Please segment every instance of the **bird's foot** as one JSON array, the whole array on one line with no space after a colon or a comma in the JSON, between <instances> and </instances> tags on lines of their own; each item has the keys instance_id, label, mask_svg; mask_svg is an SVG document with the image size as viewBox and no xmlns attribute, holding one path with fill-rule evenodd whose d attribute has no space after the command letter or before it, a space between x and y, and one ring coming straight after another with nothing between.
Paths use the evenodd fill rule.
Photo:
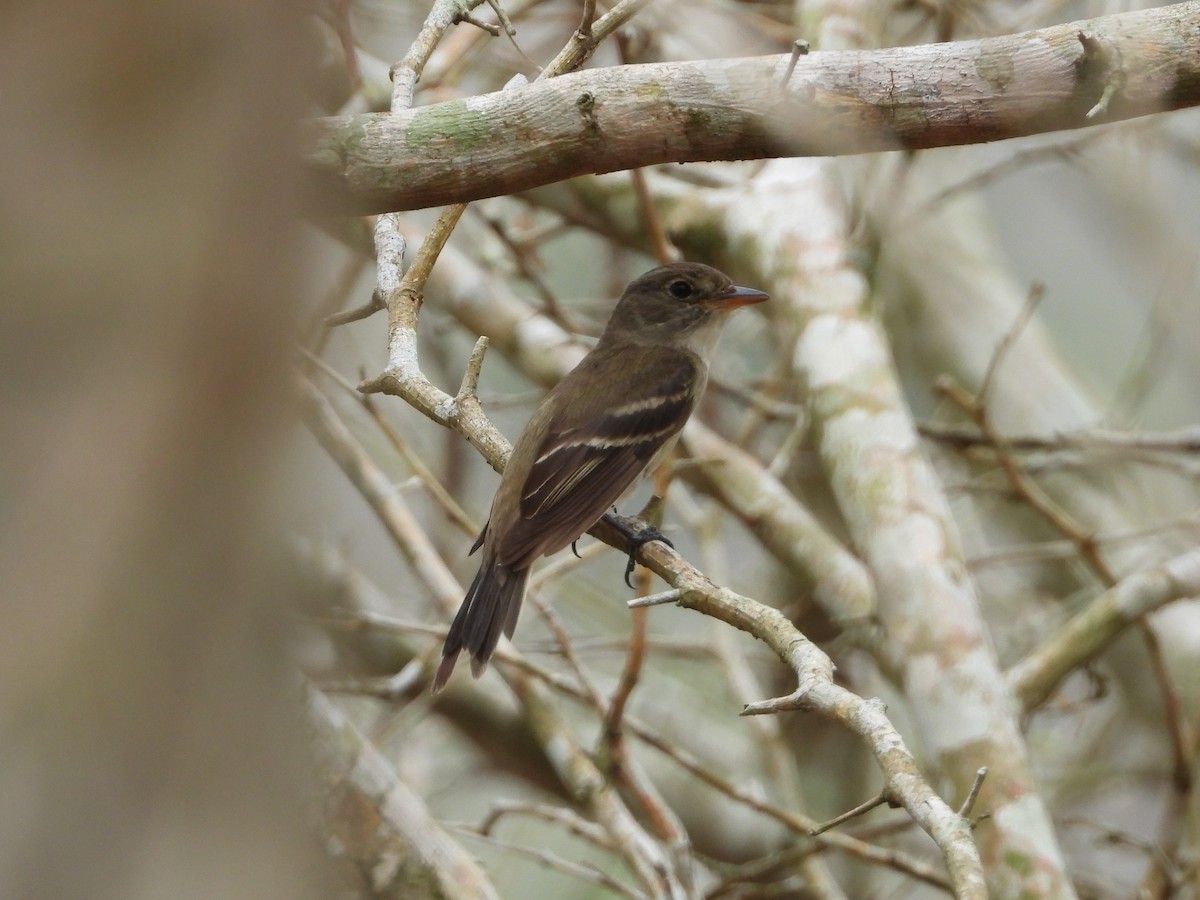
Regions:
<instances>
[{"instance_id":1,"label":"bird's foot","mask_svg":"<svg viewBox=\"0 0 1200 900\"><path fill-rule=\"evenodd\" d=\"M630 588L634 587L629 579L635 568L637 554L642 546L653 541L661 541L674 550L674 543L655 526L638 517L621 516L613 512L604 515L603 519L622 534L629 543L629 553L627 566L624 575L625 582Z\"/></svg>"}]
</instances>

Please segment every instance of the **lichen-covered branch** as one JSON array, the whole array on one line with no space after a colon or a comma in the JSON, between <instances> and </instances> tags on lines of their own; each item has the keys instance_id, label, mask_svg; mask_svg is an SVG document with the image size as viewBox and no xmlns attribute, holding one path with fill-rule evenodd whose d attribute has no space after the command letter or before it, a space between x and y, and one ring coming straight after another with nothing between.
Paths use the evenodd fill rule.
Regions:
<instances>
[{"instance_id":1,"label":"lichen-covered branch","mask_svg":"<svg viewBox=\"0 0 1200 900\"><path fill-rule=\"evenodd\" d=\"M600 68L542 80L522 87L392 113L330 118L311 122L305 148L313 179L309 208L316 212L378 212L422 208L518 192L583 174L608 172L670 162L836 155L976 143L1121 120L1200 104L1200 2L1186 2L994 38L867 51L814 51L803 58L784 89L786 55Z\"/></svg>"},{"instance_id":2,"label":"lichen-covered branch","mask_svg":"<svg viewBox=\"0 0 1200 900\"><path fill-rule=\"evenodd\" d=\"M498 900L499 895L476 861L438 823L419 794L399 778L394 768L337 706L315 689L309 693L310 718L326 767L331 793L325 804L327 834L337 845L334 855L356 862L370 881L371 897L442 900Z\"/></svg>"}]
</instances>

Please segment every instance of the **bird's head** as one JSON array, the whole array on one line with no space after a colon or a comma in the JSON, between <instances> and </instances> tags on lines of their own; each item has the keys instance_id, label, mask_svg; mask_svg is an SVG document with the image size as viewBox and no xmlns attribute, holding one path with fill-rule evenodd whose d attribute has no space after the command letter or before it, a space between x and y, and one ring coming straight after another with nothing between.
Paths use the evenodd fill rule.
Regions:
<instances>
[{"instance_id":1,"label":"bird's head","mask_svg":"<svg viewBox=\"0 0 1200 900\"><path fill-rule=\"evenodd\" d=\"M735 285L727 275L707 265L689 262L681 262L658 267L644 274L629 284L614 310L606 332L618 329L625 334L638 335L642 343L670 343L669 338L676 333L681 341L690 333L709 324L723 321L728 313L737 308L767 300L769 296L764 292Z\"/></svg>"}]
</instances>

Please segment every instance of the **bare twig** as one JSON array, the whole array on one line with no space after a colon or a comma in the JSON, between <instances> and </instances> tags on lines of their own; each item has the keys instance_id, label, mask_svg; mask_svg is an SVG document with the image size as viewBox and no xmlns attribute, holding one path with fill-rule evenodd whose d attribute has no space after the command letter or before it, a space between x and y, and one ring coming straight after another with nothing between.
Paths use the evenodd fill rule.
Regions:
<instances>
[{"instance_id":1,"label":"bare twig","mask_svg":"<svg viewBox=\"0 0 1200 900\"><path fill-rule=\"evenodd\" d=\"M533 594L529 599L546 625L558 647L560 654L575 676L577 682L581 687L594 712L599 716L603 716L606 705L600 690L575 652L572 640L551 605L543 601L540 596Z\"/></svg>"},{"instance_id":2,"label":"bare twig","mask_svg":"<svg viewBox=\"0 0 1200 900\"><path fill-rule=\"evenodd\" d=\"M1004 446L1011 451L1047 452L1101 450L1111 451L1140 450L1158 453L1200 453L1200 428L1193 427L1160 434L1092 429L1067 433L1050 437L1022 435L1004 435L1001 439ZM923 436L957 448L995 447L990 437L979 432L929 423L919 427Z\"/></svg>"},{"instance_id":3,"label":"bare twig","mask_svg":"<svg viewBox=\"0 0 1200 900\"><path fill-rule=\"evenodd\" d=\"M368 301L360 306L352 309L332 314L325 318L324 322L325 328L332 328L347 324L364 319L385 308L384 304L378 292L374 291Z\"/></svg>"},{"instance_id":4,"label":"bare twig","mask_svg":"<svg viewBox=\"0 0 1200 900\"><path fill-rule=\"evenodd\" d=\"M595 0L583 0L583 9L581 22L577 31L581 40L590 40L592 35L592 27L595 16L596 6Z\"/></svg>"},{"instance_id":5,"label":"bare twig","mask_svg":"<svg viewBox=\"0 0 1200 900\"><path fill-rule=\"evenodd\" d=\"M810 45L808 41L803 39L796 39L793 43L793 48L784 72L780 80L779 84L781 92L786 90L792 76L801 57L807 55L810 49Z\"/></svg>"},{"instance_id":6,"label":"bare twig","mask_svg":"<svg viewBox=\"0 0 1200 900\"><path fill-rule=\"evenodd\" d=\"M772 803L760 796L759 792L738 786L712 771L706 764L684 748L661 737L655 729L633 717L625 717L626 726L632 734L708 787L731 800L773 820L811 843L803 853L808 854L837 850L870 865L886 867L946 891L950 891L950 885L944 874L929 864L902 851L875 846L856 836L833 831L810 839L809 831L818 824L815 820ZM501 668L511 667L537 679L561 694L585 705L590 705L587 692L575 681L531 662L513 650L511 644L502 641L495 657ZM365 609L358 609L351 614L319 620L331 625L347 628L375 628L441 639L445 637L445 628L404 621ZM450 690L478 689L477 685L467 684ZM363 578L356 575L355 583L361 590Z\"/></svg>"},{"instance_id":7,"label":"bare twig","mask_svg":"<svg viewBox=\"0 0 1200 900\"><path fill-rule=\"evenodd\" d=\"M416 324L421 301L421 292L437 257L465 208L461 205L444 210L423 242L417 258L401 279L399 273L403 256L396 249L404 243L397 217L391 214L378 217L376 235L379 288L389 311L389 363L382 374L361 384L359 390L366 392L383 392L397 395L437 423L451 427L484 445L476 445L491 459L506 458L510 448L504 437L486 417L473 390L485 347L477 345L472 354L460 393L453 397L434 386L422 372L418 363Z\"/></svg>"},{"instance_id":8,"label":"bare twig","mask_svg":"<svg viewBox=\"0 0 1200 900\"><path fill-rule=\"evenodd\" d=\"M436 0L416 38L403 58L392 67L393 94L391 107L393 112L409 109L412 105L416 85L426 64L448 29L458 22L468 20L470 11L479 5L483 0Z\"/></svg>"},{"instance_id":9,"label":"bare twig","mask_svg":"<svg viewBox=\"0 0 1200 900\"><path fill-rule=\"evenodd\" d=\"M1026 301L1017 318L1004 334L996 346L982 380L976 399L980 412L980 416L986 415L986 405L997 373L1008 353L1028 324L1045 294L1045 285L1035 282L1030 288Z\"/></svg>"},{"instance_id":10,"label":"bare twig","mask_svg":"<svg viewBox=\"0 0 1200 900\"><path fill-rule=\"evenodd\" d=\"M509 252L519 275L532 286L540 298L544 312L567 330L571 330L571 324L562 310L557 298L544 279L531 258L534 255L530 245L537 243L528 239L519 242L510 235L502 222L496 217L484 212L479 215Z\"/></svg>"},{"instance_id":11,"label":"bare twig","mask_svg":"<svg viewBox=\"0 0 1200 900\"><path fill-rule=\"evenodd\" d=\"M423 538L423 530L400 498L394 485L387 479L337 416L328 401L306 381L301 384L302 409L306 423L318 440L367 501L408 562L444 608L456 604L461 595L461 588L438 555Z\"/></svg>"},{"instance_id":12,"label":"bare twig","mask_svg":"<svg viewBox=\"0 0 1200 900\"><path fill-rule=\"evenodd\" d=\"M606 746L618 765L625 756L622 734L622 721L628 701L637 685L645 658L648 611L643 608L633 608L629 644L625 662L616 688L610 700L602 731L601 746ZM656 527L662 526L663 500L669 487L670 471L669 466L660 466L655 475L654 493L641 515ZM644 569L638 572L638 596L649 596L651 584L651 573Z\"/></svg>"},{"instance_id":13,"label":"bare twig","mask_svg":"<svg viewBox=\"0 0 1200 900\"><path fill-rule=\"evenodd\" d=\"M475 831L482 836L490 836L492 831L502 818L519 815L535 817L561 826L568 832L588 841L601 849L610 851L614 848L606 833L594 823L583 818L569 808L539 804L505 801L494 801L488 814Z\"/></svg>"},{"instance_id":14,"label":"bare twig","mask_svg":"<svg viewBox=\"0 0 1200 900\"><path fill-rule=\"evenodd\" d=\"M1094 144L1113 139L1113 132L1102 130L1093 133L1088 132L1064 142L1018 150L992 165L941 189L920 203L908 216L913 217L932 214L942 205L955 197L973 190L977 190L1030 166L1045 162L1064 161L1079 163L1084 159L1084 151ZM1132 127L1138 127L1139 123L1134 123Z\"/></svg>"},{"instance_id":15,"label":"bare twig","mask_svg":"<svg viewBox=\"0 0 1200 900\"><path fill-rule=\"evenodd\" d=\"M631 609L635 609L644 608L657 605L663 605L673 603L677 603L683 595L682 591L678 589L671 589L671 590L650 594L633 599L627 602L627 606Z\"/></svg>"},{"instance_id":16,"label":"bare twig","mask_svg":"<svg viewBox=\"0 0 1200 900\"><path fill-rule=\"evenodd\" d=\"M874 583L864 563L835 538L777 477L772 475L756 458L695 419L683 431L683 443L691 456L720 464L718 468L686 469L680 474L689 484L698 485L717 499L757 536L772 555L788 568L801 587L811 589L816 602L833 621L847 627L859 627L861 640L871 642L867 624L877 611Z\"/></svg>"},{"instance_id":17,"label":"bare twig","mask_svg":"<svg viewBox=\"0 0 1200 900\"><path fill-rule=\"evenodd\" d=\"M587 883L607 888L632 900L643 900L646 894L614 878L591 864L573 862L549 851L527 847L500 840L489 835L469 828L461 827L454 829L455 833L482 841L511 853L527 857L544 867L558 871L564 874Z\"/></svg>"},{"instance_id":18,"label":"bare twig","mask_svg":"<svg viewBox=\"0 0 1200 900\"><path fill-rule=\"evenodd\" d=\"M501 27L495 24L485 22L474 17L468 13L462 13L457 21L477 27L494 37L498 37L501 32Z\"/></svg>"},{"instance_id":19,"label":"bare twig","mask_svg":"<svg viewBox=\"0 0 1200 900\"><path fill-rule=\"evenodd\" d=\"M988 772L987 766L979 768L976 777L968 793L958 811L958 814L963 817L968 817L977 799Z\"/></svg>"},{"instance_id":20,"label":"bare twig","mask_svg":"<svg viewBox=\"0 0 1200 900\"><path fill-rule=\"evenodd\" d=\"M571 72L577 69L585 63L602 41L622 26L638 12L650 2L650 0L621 0L612 9L593 24L585 33L582 27L574 33L573 37L539 76L539 80ZM588 24L586 20L582 24Z\"/></svg>"},{"instance_id":21,"label":"bare twig","mask_svg":"<svg viewBox=\"0 0 1200 900\"><path fill-rule=\"evenodd\" d=\"M814 835L821 834L836 826L865 814L876 808L889 802L887 796L882 791L879 795L829 820L818 825L810 832Z\"/></svg>"},{"instance_id":22,"label":"bare twig","mask_svg":"<svg viewBox=\"0 0 1200 900\"><path fill-rule=\"evenodd\" d=\"M647 188L644 175L640 169L630 169L629 174L638 200L653 249L653 255L660 264L666 264L680 259L681 255L678 249L672 245L663 228L662 219Z\"/></svg>"},{"instance_id":23,"label":"bare twig","mask_svg":"<svg viewBox=\"0 0 1200 900\"><path fill-rule=\"evenodd\" d=\"M759 714L794 709L815 711L845 725L865 742L884 771L885 789L931 835L945 853L952 880L963 896L987 896L975 847L965 823L926 784L898 733L887 719L881 703L860 698L833 682L831 661L793 627L780 612L713 584L666 546L656 543L643 546L640 560L674 586L685 590L681 605L720 619L763 640L796 674L799 684L795 692L787 697L748 705L742 714Z\"/></svg>"}]
</instances>

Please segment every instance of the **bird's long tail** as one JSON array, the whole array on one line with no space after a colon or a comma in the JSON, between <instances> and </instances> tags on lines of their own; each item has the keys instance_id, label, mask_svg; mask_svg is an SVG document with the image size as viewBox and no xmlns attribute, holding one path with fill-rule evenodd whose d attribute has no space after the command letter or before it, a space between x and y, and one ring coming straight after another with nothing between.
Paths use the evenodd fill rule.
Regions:
<instances>
[{"instance_id":1,"label":"bird's long tail","mask_svg":"<svg viewBox=\"0 0 1200 900\"><path fill-rule=\"evenodd\" d=\"M436 674L432 688L435 693L441 690L449 679L461 650L466 649L471 657L473 676L480 677L498 643L501 632L511 638L516 625L530 570L490 562L485 558L449 630L443 650L443 659Z\"/></svg>"}]
</instances>

